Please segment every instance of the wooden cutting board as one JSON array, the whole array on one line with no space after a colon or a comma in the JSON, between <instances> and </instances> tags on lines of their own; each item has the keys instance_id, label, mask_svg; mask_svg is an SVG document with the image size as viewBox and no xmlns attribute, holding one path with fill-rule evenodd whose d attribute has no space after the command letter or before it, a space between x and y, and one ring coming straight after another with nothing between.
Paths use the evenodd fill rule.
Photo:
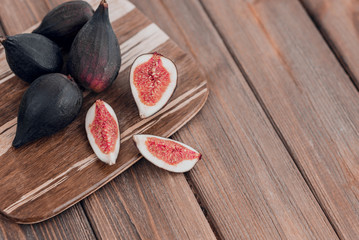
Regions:
<instances>
[{"instance_id":1,"label":"wooden cutting board","mask_svg":"<svg viewBox=\"0 0 359 240\"><path fill-rule=\"evenodd\" d=\"M168 137L179 129L191 119L203 107L208 95L207 82L200 73L195 62L178 47L158 26L151 22L127 0L108 0L112 25L120 43L122 55L122 66L118 77L111 88L100 94L84 93L84 102L81 112L75 121L63 130L53 136L44 138L15 150L11 145L16 130L17 112L21 98L28 85L12 74L5 60L4 50L0 48L0 113L0 210L3 215L19 223L29 224L45 220L63 211L95 191L135 163L141 157L132 140L132 134L145 133ZM174 94L166 106L152 117L145 119L140 119L136 105L130 91L129 74L131 64L138 55L156 51L174 60L178 70L178 84ZM111 166L106 165L96 158L87 140L84 124L86 112L96 99L102 99L110 104L117 114L121 133L121 147L119 156L115 165ZM99 1L89 1L96 9ZM26 32L31 32L34 26Z\"/></svg>"}]
</instances>

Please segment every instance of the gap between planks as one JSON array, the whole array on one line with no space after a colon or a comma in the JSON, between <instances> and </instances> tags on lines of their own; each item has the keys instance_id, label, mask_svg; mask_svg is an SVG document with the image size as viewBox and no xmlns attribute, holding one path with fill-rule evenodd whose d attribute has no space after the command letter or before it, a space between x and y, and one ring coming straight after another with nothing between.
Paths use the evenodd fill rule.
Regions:
<instances>
[{"instance_id":1,"label":"gap between planks","mask_svg":"<svg viewBox=\"0 0 359 240\"><path fill-rule=\"evenodd\" d=\"M326 43L328 47L336 58L337 60L340 64L344 71L348 76L357 91L359 91L358 79L356 78L354 73L353 72L350 68L348 64L345 60L340 51L336 46L334 42L324 27L321 26L320 22L310 10L306 4L303 0L298 0L299 4L300 3L310 19Z\"/></svg>"},{"instance_id":2,"label":"gap between planks","mask_svg":"<svg viewBox=\"0 0 359 240\"><path fill-rule=\"evenodd\" d=\"M213 217L210 213L205 204L203 204L203 201L202 196L199 192L193 181L189 175L188 171L187 173L184 173L185 178L189 186L192 191L199 206L204 216L209 224L212 231L217 239L225 239L225 238L218 229L219 229L217 225L216 225Z\"/></svg>"},{"instance_id":3,"label":"gap between planks","mask_svg":"<svg viewBox=\"0 0 359 240\"><path fill-rule=\"evenodd\" d=\"M219 30L208 10L203 2L203 0L199 0L199 2L211 23L214 27L217 33L220 37L235 63L242 74L245 80L249 86L255 97L257 101L258 101L266 116L269 120L274 129L294 163L302 177L308 186L310 190L328 221L339 239L342 239L336 228L334 223L326 211L323 205L319 199L317 194L314 190L312 185L300 164L297 160L293 152L290 148L282 133L271 115L263 100L260 96L254 85L250 79L244 68L235 54L231 48L229 43ZM340 63L352 81L352 82L357 89L356 84L347 72L345 68L336 54L334 53ZM205 215L210 224L211 223L207 216ZM304 6L301 2L303 0L297 0ZM314 21L314 23L317 29L318 29L317 25ZM329 47L331 45L326 41ZM313 20L310 16L310 18L313 23ZM318 30L321 34L323 36L321 31ZM304 8L306 12L308 10ZM325 36L323 40L326 40Z\"/></svg>"},{"instance_id":4,"label":"gap between planks","mask_svg":"<svg viewBox=\"0 0 359 240\"><path fill-rule=\"evenodd\" d=\"M358 80L355 75L352 71L339 50L324 27L322 27L319 21L311 11L303 0L297 0L305 11L311 21L322 37L324 41L339 63L355 88L359 92L359 85L357 84ZM287 143L279 129L272 118L268 111L268 116L275 127L276 131L280 137L283 143L290 154L296 165L297 166L310 189L328 220L337 235L339 239L344 239L338 231L334 221L325 210L319 198L312 185L305 174L304 171L297 161ZM261 102L261 106L263 103L263 109L265 109L267 115L267 110L263 102ZM233 59L237 60L236 58Z\"/></svg>"},{"instance_id":5,"label":"gap between planks","mask_svg":"<svg viewBox=\"0 0 359 240\"><path fill-rule=\"evenodd\" d=\"M87 210L84 205L84 201L86 198L82 200L76 205L79 205L82 209L85 217L92 231L93 235L96 239L97 240L101 239L101 236L98 236L98 234L96 230L95 232L95 228L92 221L91 220L88 214ZM70 207L72 208L75 206Z\"/></svg>"}]
</instances>

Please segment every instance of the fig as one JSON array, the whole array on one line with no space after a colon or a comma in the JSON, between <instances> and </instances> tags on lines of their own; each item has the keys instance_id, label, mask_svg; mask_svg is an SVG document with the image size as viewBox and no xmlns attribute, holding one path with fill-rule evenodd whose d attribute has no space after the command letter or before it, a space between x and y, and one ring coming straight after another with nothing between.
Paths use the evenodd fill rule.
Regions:
<instances>
[{"instance_id":1,"label":"fig","mask_svg":"<svg viewBox=\"0 0 359 240\"><path fill-rule=\"evenodd\" d=\"M167 102L173 93L177 83L177 70L175 65L172 61L157 53L152 53L150 54L145 54L138 57L134 62L131 68L130 75L130 84L132 93L139 110L139 114L141 118L146 118L154 114L162 108Z\"/></svg>"},{"instance_id":2,"label":"fig","mask_svg":"<svg viewBox=\"0 0 359 240\"><path fill-rule=\"evenodd\" d=\"M12 145L16 148L45 136L49 136L64 128L74 120L78 114L82 105L82 94L76 83L64 75L59 73L50 74L44 75L35 80L26 91L22 98L19 109L16 135Z\"/></svg>"},{"instance_id":3,"label":"fig","mask_svg":"<svg viewBox=\"0 0 359 240\"><path fill-rule=\"evenodd\" d=\"M120 145L120 134L118 122L116 115L114 111L110 105L105 102L101 100L97 100L90 108L87 113L85 121L85 126L89 142L93 150L99 159L105 163L111 165L115 164L117 158L119 153Z\"/></svg>"},{"instance_id":4,"label":"fig","mask_svg":"<svg viewBox=\"0 0 359 240\"><path fill-rule=\"evenodd\" d=\"M46 74L60 72L63 62L60 48L51 40L39 34L27 33L4 37L0 37L0 42L4 47L8 64L12 71L21 79L29 83L30 83L39 77Z\"/></svg>"},{"instance_id":5,"label":"fig","mask_svg":"<svg viewBox=\"0 0 359 240\"><path fill-rule=\"evenodd\" d=\"M82 28L77 35L72 44L69 56L68 67L68 71L80 85L87 89L97 92L101 92L110 86L117 76L121 65L121 55L118 42L109 20L108 5L105 0L102 0L99 6L90 20Z\"/></svg>"},{"instance_id":6,"label":"fig","mask_svg":"<svg viewBox=\"0 0 359 240\"><path fill-rule=\"evenodd\" d=\"M43 19L39 27L34 30L33 33L37 33L42 35L52 40L61 46L70 46L72 42L76 35L83 26L93 15L94 11L88 3L84 1L69 1L71 2L66 2L59 5L50 11Z\"/></svg>"},{"instance_id":7,"label":"fig","mask_svg":"<svg viewBox=\"0 0 359 240\"><path fill-rule=\"evenodd\" d=\"M180 142L170 139L156 136L152 135L144 135L140 134L138 135L134 135L133 138L136 144L138 149L143 156L152 163L157 166L166 170L179 173L186 172L192 169L199 159L200 160L202 155L194 149Z\"/></svg>"}]
</instances>

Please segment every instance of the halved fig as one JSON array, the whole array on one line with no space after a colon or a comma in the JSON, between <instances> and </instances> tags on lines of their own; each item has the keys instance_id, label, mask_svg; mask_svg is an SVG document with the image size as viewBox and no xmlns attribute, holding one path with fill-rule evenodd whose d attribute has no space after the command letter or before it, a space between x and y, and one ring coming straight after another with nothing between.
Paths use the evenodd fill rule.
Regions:
<instances>
[{"instance_id":1,"label":"halved fig","mask_svg":"<svg viewBox=\"0 0 359 240\"><path fill-rule=\"evenodd\" d=\"M90 108L87 113L85 123L86 130L88 139L91 146L93 150L99 159L105 163L111 165L115 164L119 152L120 146L120 135L118 121L115 113L111 106L105 102L101 100L97 100Z\"/></svg>"},{"instance_id":2,"label":"halved fig","mask_svg":"<svg viewBox=\"0 0 359 240\"><path fill-rule=\"evenodd\" d=\"M201 159L201 154L194 149L180 142L170 139L156 136L152 135L143 135L134 135L133 138L141 154L148 160L155 165L166 170L179 173L188 171L192 169L197 162L197 161Z\"/></svg>"},{"instance_id":3,"label":"halved fig","mask_svg":"<svg viewBox=\"0 0 359 240\"><path fill-rule=\"evenodd\" d=\"M130 79L131 90L138 108L139 112L141 118L145 118L154 114L162 108L167 102L173 93L177 83L177 70L175 65L172 61L157 53L153 53L149 54L145 54L138 57L134 62L131 68Z\"/></svg>"}]
</instances>

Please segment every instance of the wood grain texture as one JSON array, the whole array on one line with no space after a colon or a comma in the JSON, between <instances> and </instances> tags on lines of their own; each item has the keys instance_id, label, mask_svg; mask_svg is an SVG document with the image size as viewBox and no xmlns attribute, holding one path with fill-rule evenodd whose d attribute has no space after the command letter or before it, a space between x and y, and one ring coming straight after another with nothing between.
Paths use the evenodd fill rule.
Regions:
<instances>
[{"instance_id":1,"label":"wood grain texture","mask_svg":"<svg viewBox=\"0 0 359 240\"><path fill-rule=\"evenodd\" d=\"M8 35L12 35L22 33L26 29L35 24L39 22L48 11L49 9L45 1L31 0L14 1L12 0L1 0L0 17L3 27L5 31ZM17 16L22 16L21 18L13 17L15 13Z\"/></svg>"},{"instance_id":2,"label":"wood grain texture","mask_svg":"<svg viewBox=\"0 0 359 240\"><path fill-rule=\"evenodd\" d=\"M42 239L47 239L51 240L56 239L74 240L87 239L96 239L96 238L88 222L81 206L78 204L63 213L62 214L42 223L31 225L20 225L6 219L0 216L0 240L20 240L25 239L29 240Z\"/></svg>"},{"instance_id":3,"label":"wood grain texture","mask_svg":"<svg viewBox=\"0 0 359 240\"><path fill-rule=\"evenodd\" d=\"M234 56L247 75L250 82L285 140L292 155L322 206L339 236L343 239L357 239L359 235L359 184L358 180L359 172L359 138L358 131L359 121L358 108L359 96L357 91L316 28L298 1L275 0L271 1L237 1L227 0L225 4L218 5L215 0L204 0L203 3Z\"/></svg>"},{"instance_id":4,"label":"wood grain texture","mask_svg":"<svg viewBox=\"0 0 359 240\"><path fill-rule=\"evenodd\" d=\"M81 113L75 121L63 131L51 137L45 138L16 150L9 147L15 131L16 114L21 94L26 88L15 76L0 84L5 89L14 89L14 84L19 88L11 98L12 103L4 103L0 110L7 113L1 120L1 128L0 175L0 206L2 213L19 222L27 223L40 221L50 217L62 211L87 196L133 164L140 156L131 138L134 133L145 132L163 136L169 136L191 119L202 107L207 97L208 93L206 82L202 77L192 59L179 49L159 28L144 17L141 13L129 6L134 6L127 1L116 0L108 2L116 11L110 11L110 16L114 29L121 45L123 61L118 79L107 92L99 94L90 94L86 95ZM173 96L165 108L152 117L142 120L138 117L138 113L129 88L129 67L132 62L139 54L156 50L172 59L176 64L179 71L179 79L177 88ZM85 115L87 110L94 101L100 98L109 103L118 114L122 144L117 164L113 166L106 166L96 159L87 141L83 125ZM49 158L49 150L53 155Z\"/></svg>"},{"instance_id":5,"label":"wood grain texture","mask_svg":"<svg viewBox=\"0 0 359 240\"><path fill-rule=\"evenodd\" d=\"M216 239L193 194L183 174L172 174L157 167L143 160L135 165L98 191L84 200L84 207L97 235L104 239L205 239L203 240Z\"/></svg>"},{"instance_id":6,"label":"wood grain texture","mask_svg":"<svg viewBox=\"0 0 359 240\"><path fill-rule=\"evenodd\" d=\"M346 70L352 78L355 84L359 87L359 71L358 67L359 63L359 50L358 46L359 42L359 1L355 0L349 0L345 1L337 0L301 0L301 1L312 18L319 27L326 40L331 46L338 58L342 63Z\"/></svg>"},{"instance_id":7,"label":"wood grain texture","mask_svg":"<svg viewBox=\"0 0 359 240\"><path fill-rule=\"evenodd\" d=\"M2 26L1 21L0 22L0 36L5 36L5 32Z\"/></svg>"},{"instance_id":8,"label":"wood grain texture","mask_svg":"<svg viewBox=\"0 0 359 240\"><path fill-rule=\"evenodd\" d=\"M337 237L300 174L294 163L258 103L255 97L198 1L153 0L145 1L132 1L155 22L161 26L183 48L194 55L195 59L201 64L206 73L211 91L208 101L203 110L186 126L173 136L177 139L183 141L200 150L204 155L204 161L199 162L196 166L187 176L193 187L196 194L219 236L224 239L337 239Z\"/></svg>"}]
</instances>

